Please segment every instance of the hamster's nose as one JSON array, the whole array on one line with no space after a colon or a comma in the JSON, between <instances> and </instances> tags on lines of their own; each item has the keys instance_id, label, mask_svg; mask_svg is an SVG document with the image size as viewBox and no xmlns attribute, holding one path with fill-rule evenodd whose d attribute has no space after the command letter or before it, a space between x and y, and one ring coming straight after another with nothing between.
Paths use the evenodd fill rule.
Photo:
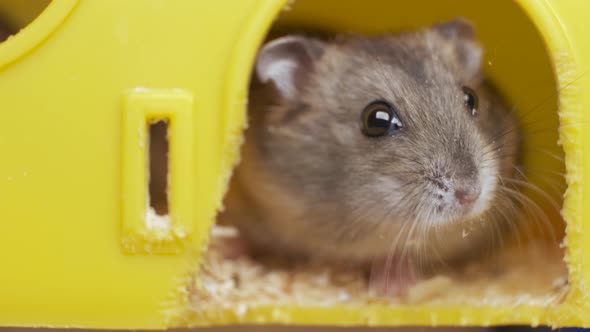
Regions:
<instances>
[{"instance_id":1,"label":"hamster's nose","mask_svg":"<svg viewBox=\"0 0 590 332\"><path fill-rule=\"evenodd\" d=\"M474 203L478 198L480 195L481 191L478 187L477 189L469 190L464 190L456 189L454 195L458 202L462 205L466 205Z\"/></svg>"}]
</instances>

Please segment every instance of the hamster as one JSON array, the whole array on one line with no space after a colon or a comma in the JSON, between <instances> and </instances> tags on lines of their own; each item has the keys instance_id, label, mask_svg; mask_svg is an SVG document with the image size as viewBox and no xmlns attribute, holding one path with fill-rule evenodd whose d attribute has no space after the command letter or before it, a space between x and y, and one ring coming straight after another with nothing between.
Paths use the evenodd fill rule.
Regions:
<instances>
[{"instance_id":1,"label":"hamster","mask_svg":"<svg viewBox=\"0 0 590 332\"><path fill-rule=\"evenodd\" d=\"M259 50L249 96L249 127L246 131L240 163L235 171L220 220L235 225L254 250L336 263L370 265L390 278L402 274L409 279L418 270L477 258L496 232L509 232L514 222L514 205L503 191L502 178L510 177L518 156L519 135L516 121L497 92L486 82L480 67L483 51L476 39L473 27L462 18L418 30L386 35L364 37L345 35L326 40L298 35L282 36L267 43Z\"/></svg>"},{"instance_id":2,"label":"hamster","mask_svg":"<svg viewBox=\"0 0 590 332\"><path fill-rule=\"evenodd\" d=\"M15 29L13 29L9 28L7 24L5 24L5 22L0 21L0 43L4 42L5 41L13 35L15 34Z\"/></svg>"}]
</instances>

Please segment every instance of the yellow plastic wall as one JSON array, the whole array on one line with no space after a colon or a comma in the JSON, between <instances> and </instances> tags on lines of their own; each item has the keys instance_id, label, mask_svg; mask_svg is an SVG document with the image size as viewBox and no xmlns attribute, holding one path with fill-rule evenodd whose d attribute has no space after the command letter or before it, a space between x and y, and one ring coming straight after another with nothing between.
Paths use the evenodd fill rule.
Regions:
<instances>
[{"instance_id":1,"label":"yellow plastic wall","mask_svg":"<svg viewBox=\"0 0 590 332\"><path fill-rule=\"evenodd\" d=\"M0 172L0 325L112 328L158 328L182 325L228 324L234 322L318 324L447 324L482 325L512 323L590 326L590 311L587 299L590 274L582 257L590 257L590 244L584 243L583 234L588 232L590 186L582 186L587 175L587 132L590 80L586 74L590 58L590 41L583 30L590 3L582 0L528 0L508 1L430 1L344 0L304 1L280 19L281 25L302 24L345 31L374 32L421 25L462 14L475 21L485 45L495 45L488 57L496 61L486 70L510 100L524 99L528 108L560 88L559 114L563 123L560 139L566 153L569 186L565 201L570 292L563 304L550 308L521 305L517 307L348 307L316 308L274 307L254 308L238 319L229 309L198 317L190 314L184 300L185 284L196 265L236 156L245 114L247 83L256 49L285 0L196 1L190 0L54 0L32 24L0 46L0 149L3 155ZM171 158L173 174L171 206L175 230L164 234L145 231L141 209L145 201L145 184L138 172L144 172L145 116L183 117L183 129L175 129L171 142L182 141ZM547 102L534 116L556 122L556 103ZM529 51L529 68L545 68L536 70L515 68L513 64L526 60ZM559 165L530 156L529 162L545 162L557 169ZM555 131L539 140L557 140ZM526 27L530 18L539 33ZM185 163L193 166L186 174Z\"/></svg>"},{"instance_id":2,"label":"yellow plastic wall","mask_svg":"<svg viewBox=\"0 0 590 332\"><path fill-rule=\"evenodd\" d=\"M225 131L239 132L242 124L249 67L259 38L280 4L257 1L192 1L188 0L136 1L105 0L95 1L55 0L32 24L0 46L0 103L3 119L0 123L0 147L3 155L0 170L0 325L81 326L99 328L164 328L183 306L183 287L192 266L199 262L195 253L206 237L234 158L233 149L226 153L222 146ZM128 254L123 245L123 236L127 229L123 214L132 197L123 195L125 185L133 171L124 172L124 143L128 133L139 150L143 141L132 127L124 127L124 120L131 107L126 103L129 91L139 87L157 91L151 98L168 89L178 89L190 102L190 132L194 137L190 150L172 157L173 168L182 164L182 158L190 155L194 164L193 181L181 183L176 188L193 190L177 212L183 214L192 208L192 218L181 222L192 228L174 253L163 254L157 250L145 255L143 245L137 245L138 254ZM170 102L152 112L169 113ZM260 33L249 35L248 29L255 29ZM240 46L246 39L251 47ZM225 127L224 120L234 125Z\"/></svg>"}]
</instances>

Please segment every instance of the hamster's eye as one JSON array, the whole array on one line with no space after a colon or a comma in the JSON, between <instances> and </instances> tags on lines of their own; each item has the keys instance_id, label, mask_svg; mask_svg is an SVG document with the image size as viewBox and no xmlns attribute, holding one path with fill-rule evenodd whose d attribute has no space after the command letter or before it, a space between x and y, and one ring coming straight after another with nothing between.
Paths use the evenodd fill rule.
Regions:
<instances>
[{"instance_id":1,"label":"hamster's eye","mask_svg":"<svg viewBox=\"0 0 590 332\"><path fill-rule=\"evenodd\" d=\"M464 98L463 98L465 106L472 116L476 116L477 115L478 107L478 98L476 92L472 89L468 87L464 86L463 85L462 90L464 94Z\"/></svg>"},{"instance_id":2,"label":"hamster's eye","mask_svg":"<svg viewBox=\"0 0 590 332\"><path fill-rule=\"evenodd\" d=\"M391 134L401 129L403 126L393 106L385 101L377 100L367 105L364 109L361 116L362 131L364 135L371 137L383 136L387 134Z\"/></svg>"}]
</instances>

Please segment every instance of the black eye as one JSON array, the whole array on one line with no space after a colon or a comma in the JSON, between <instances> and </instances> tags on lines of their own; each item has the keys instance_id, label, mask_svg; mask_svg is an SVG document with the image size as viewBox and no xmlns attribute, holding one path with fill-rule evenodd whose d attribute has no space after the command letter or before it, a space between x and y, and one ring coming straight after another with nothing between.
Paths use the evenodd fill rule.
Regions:
<instances>
[{"instance_id":1,"label":"black eye","mask_svg":"<svg viewBox=\"0 0 590 332\"><path fill-rule=\"evenodd\" d=\"M384 101L379 100L371 103L364 108L361 117L363 134L370 137L376 137L394 133L403 127L402 123L399 118L392 105Z\"/></svg>"},{"instance_id":2,"label":"black eye","mask_svg":"<svg viewBox=\"0 0 590 332\"><path fill-rule=\"evenodd\" d=\"M477 115L478 107L478 100L476 92L472 89L468 87L464 86L462 90L464 94L464 104L472 116L473 116Z\"/></svg>"}]
</instances>

